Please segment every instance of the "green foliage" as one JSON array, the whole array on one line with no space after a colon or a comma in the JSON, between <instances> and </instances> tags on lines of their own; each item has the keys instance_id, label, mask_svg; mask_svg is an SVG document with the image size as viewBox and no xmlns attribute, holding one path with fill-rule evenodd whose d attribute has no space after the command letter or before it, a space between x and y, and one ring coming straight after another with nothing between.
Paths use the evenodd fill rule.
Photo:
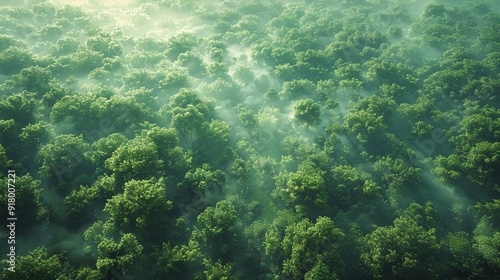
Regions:
<instances>
[{"instance_id":1,"label":"green foliage","mask_svg":"<svg viewBox=\"0 0 500 280\"><path fill-rule=\"evenodd\" d=\"M115 150L127 142L127 138L121 134L117 133L114 133L109 135L98 140L92 144L92 151L90 155L90 160L91 158L93 164L96 168L98 172L104 172L105 162L108 158L110 158Z\"/></svg>"},{"instance_id":2,"label":"green foliage","mask_svg":"<svg viewBox=\"0 0 500 280\"><path fill-rule=\"evenodd\" d=\"M105 167L110 170L118 181L123 183L133 179L139 180L148 179L155 176L162 175L156 171L159 170L164 166L164 161L159 158L158 151L158 147L152 140L142 137L138 137L123 144L113 151L111 157L105 160Z\"/></svg>"},{"instance_id":3,"label":"green foliage","mask_svg":"<svg viewBox=\"0 0 500 280\"><path fill-rule=\"evenodd\" d=\"M294 117L301 123L309 125L315 125L319 123L320 119L319 120L320 114L320 105L313 100L309 98L308 99L300 100L295 104L294 109L295 110Z\"/></svg>"},{"instance_id":4,"label":"green foliage","mask_svg":"<svg viewBox=\"0 0 500 280\"><path fill-rule=\"evenodd\" d=\"M34 121L35 117L35 110L36 102L29 93L25 92L21 92L9 96L4 100L0 101L0 118L7 120L13 118L15 122L19 125L24 126Z\"/></svg>"},{"instance_id":5,"label":"green foliage","mask_svg":"<svg viewBox=\"0 0 500 280\"><path fill-rule=\"evenodd\" d=\"M17 218L26 222L26 226L17 228L17 232L21 234L27 231L31 227L48 219L48 212L47 205L42 201L43 194L43 190L40 186L41 180L35 180L29 174L22 176L16 176L15 181L11 181L7 182L7 178L3 181L7 191L7 185L11 184L15 186L15 196L22 199L15 200L15 205L16 211L14 211ZM0 194L0 202L3 205L8 205L8 193L6 192ZM7 211L4 211L1 216L5 221L9 217Z\"/></svg>"},{"instance_id":6,"label":"green foliage","mask_svg":"<svg viewBox=\"0 0 500 280\"><path fill-rule=\"evenodd\" d=\"M351 110L345 119L345 123L347 127L356 137L361 143L366 143L372 139L378 143L380 136L384 134L387 128L387 125L383 123L383 116L378 116L373 113L362 110L360 111Z\"/></svg>"},{"instance_id":7,"label":"green foliage","mask_svg":"<svg viewBox=\"0 0 500 280\"><path fill-rule=\"evenodd\" d=\"M411 161L407 161L402 158L393 159L389 157L384 157L375 162L375 170L384 172L381 177L382 181L387 185L387 189L391 195L393 199L398 199L408 192L418 193L420 191L421 175L421 168L412 166Z\"/></svg>"},{"instance_id":8,"label":"green foliage","mask_svg":"<svg viewBox=\"0 0 500 280\"><path fill-rule=\"evenodd\" d=\"M102 33L95 36L89 37L86 42L86 46L87 46L89 50L96 52L103 55L103 57L107 57L122 56L122 47L117 43L112 41L112 37L108 34Z\"/></svg>"},{"instance_id":9,"label":"green foliage","mask_svg":"<svg viewBox=\"0 0 500 280\"><path fill-rule=\"evenodd\" d=\"M282 243L282 247L286 256L287 256L283 263L283 274L288 277L299 278L304 277L309 278L318 273L324 275L314 279L340 279L344 272L343 267L344 265L339 255L336 246L343 240L344 235L339 229L335 227L332 221L326 217L319 217L314 225L307 218L294 225L288 226L285 231L285 235ZM327 275L330 278L323 278Z\"/></svg>"},{"instance_id":10,"label":"green foliage","mask_svg":"<svg viewBox=\"0 0 500 280\"><path fill-rule=\"evenodd\" d=\"M63 132L70 133L83 130L82 128L86 126L91 128L97 126L98 120L97 121L98 114L97 109L93 105L99 102L103 102L103 100L91 95L69 95L64 97L55 103L51 111L50 118L52 123L67 123L67 125L62 128Z\"/></svg>"},{"instance_id":11,"label":"green foliage","mask_svg":"<svg viewBox=\"0 0 500 280\"><path fill-rule=\"evenodd\" d=\"M474 231L474 242L473 246L479 253L489 266L491 270L498 271L500 268L500 233L497 228L493 227L493 226L487 217L482 217Z\"/></svg>"},{"instance_id":12,"label":"green foliage","mask_svg":"<svg viewBox=\"0 0 500 280\"><path fill-rule=\"evenodd\" d=\"M32 279L48 280L59 279L65 279L64 276L71 276L71 270L69 265L61 254L49 255L45 246L43 246L35 249L26 255L17 256L16 263L15 272L7 270L6 261L3 261L3 269L1 273L2 279L13 279L11 280Z\"/></svg>"},{"instance_id":13,"label":"green foliage","mask_svg":"<svg viewBox=\"0 0 500 280\"><path fill-rule=\"evenodd\" d=\"M163 243L160 249L156 253L158 256L155 268L155 275L159 275L159 277L181 277L187 279L193 279L192 275L194 274L195 270L201 266L201 260L203 256L200 250L199 243L191 239L187 245L177 246L173 247L169 244Z\"/></svg>"},{"instance_id":14,"label":"green foliage","mask_svg":"<svg viewBox=\"0 0 500 280\"><path fill-rule=\"evenodd\" d=\"M500 121L498 94L500 90L500 17L494 0L460 1L371 0L259 1L132 0L120 6L95 0L76 6L42 0L4 1L0 8L0 168L16 171L16 273L10 273L4 260L0 266L0 279L17 279L309 279L497 279L499 270ZM0 194L0 205L8 205L8 191ZM9 228L2 228L0 236L5 236Z\"/></svg>"},{"instance_id":15,"label":"green foliage","mask_svg":"<svg viewBox=\"0 0 500 280\"><path fill-rule=\"evenodd\" d=\"M22 69L30 66L34 63L31 53L26 50L26 49L13 46L10 46L4 50L0 54L0 74L6 75L10 75L18 72Z\"/></svg>"},{"instance_id":16,"label":"green foliage","mask_svg":"<svg viewBox=\"0 0 500 280\"><path fill-rule=\"evenodd\" d=\"M293 80L288 82L284 82L283 85L281 94L283 98L288 99L295 99L299 97L303 97L312 95L314 93L315 89L315 85L310 80L304 79L302 80Z\"/></svg>"},{"instance_id":17,"label":"green foliage","mask_svg":"<svg viewBox=\"0 0 500 280\"><path fill-rule=\"evenodd\" d=\"M204 264L206 268L204 272L205 276L207 280L214 280L218 279L225 280L232 280L239 279L232 272L233 269L231 264L222 264L220 260L219 260L213 264L208 260L204 258Z\"/></svg>"},{"instance_id":18,"label":"green foliage","mask_svg":"<svg viewBox=\"0 0 500 280\"><path fill-rule=\"evenodd\" d=\"M34 124L30 124L22 128L22 132L19 136L20 139L27 144L35 145L36 144L40 144L43 142L47 141L51 133L50 128L48 123L43 121Z\"/></svg>"},{"instance_id":19,"label":"green foliage","mask_svg":"<svg viewBox=\"0 0 500 280\"><path fill-rule=\"evenodd\" d=\"M203 102L194 91L186 89L181 89L178 93L171 97L167 109L168 113L172 115L172 125L181 132L190 131L200 128L203 122L210 119L212 114L211 109L206 102Z\"/></svg>"},{"instance_id":20,"label":"green foliage","mask_svg":"<svg viewBox=\"0 0 500 280\"><path fill-rule=\"evenodd\" d=\"M118 193L119 189L116 185L114 178L109 176L101 176L90 186L81 186L77 189L74 189L65 197L64 202L68 207L67 219L67 223L72 224L81 224L90 221L100 214L106 203L106 199L110 198L114 195Z\"/></svg>"},{"instance_id":21,"label":"green foliage","mask_svg":"<svg viewBox=\"0 0 500 280\"><path fill-rule=\"evenodd\" d=\"M334 204L336 208L345 209L358 203L363 205L357 206L360 207L366 206L369 202L362 199L361 194L365 194L372 197L377 197L377 193L379 193L380 187L376 185L376 182L365 180L365 176L362 176L353 166L341 165L332 168L331 173L331 184L330 189Z\"/></svg>"},{"instance_id":22,"label":"green foliage","mask_svg":"<svg viewBox=\"0 0 500 280\"><path fill-rule=\"evenodd\" d=\"M106 204L104 211L110 214L110 220L119 231L128 232L133 232L139 234L141 238L157 235L162 228L167 226L168 222L169 213L172 208L172 202L166 199L165 188L165 182L161 179L157 181L152 180L131 180L125 184L123 193L113 196Z\"/></svg>"},{"instance_id":23,"label":"green foliage","mask_svg":"<svg viewBox=\"0 0 500 280\"><path fill-rule=\"evenodd\" d=\"M179 183L178 187L182 189L188 189L195 190L201 192L205 192L215 190L219 191L222 187L225 181L224 173L220 170L211 171L211 168L209 164L203 164L201 168L197 168L193 170L188 171L185 176L183 182Z\"/></svg>"},{"instance_id":24,"label":"green foliage","mask_svg":"<svg viewBox=\"0 0 500 280\"><path fill-rule=\"evenodd\" d=\"M500 192L500 183L498 182L495 174L500 165L500 143L498 142L493 143L487 142L482 142L471 148L468 159L465 165L471 172L469 176L473 182L481 186L486 186Z\"/></svg>"},{"instance_id":25,"label":"green foliage","mask_svg":"<svg viewBox=\"0 0 500 280\"><path fill-rule=\"evenodd\" d=\"M193 146L199 157L204 159L215 166L225 165L231 158L232 152L228 145L230 142L230 127L227 122L218 120L213 120L208 124L204 123ZM198 160L198 162L203 162L203 160Z\"/></svg>"},{"instance_id":26,"label":"green foliage","mask_svg":"<svg viewBox=\"0 0 500 280\"><path fill-rule=\"evenodd\" d=\"M13 161L11 160L7 157L5 148L0 143L0 166L5 170L9 169L12 165L13 167Z\"/></svg>"},{"instance_id":27,"label":"green foliage","mask_svg":"<svg viewBox=\"0 0 500 280\"><path fill-rule=\"evenodd\" d=\"M442 246L446 253L449 260L449 268L452 274L462 274L469 275L472 277L479 277L483 269L479 267L479 255L477 251L473 246L470 236L466 232L460 231L462 232L456 232L448 233L445 237L442 242Z\"/></svg>"},{"instance_id":28,"label":"green foliage","mask_svg":"<svg viewBox=\"0 0 500 280\"><path fill-rule=\"evenodd\" d=\"M234 77L239 80L246 84L247 84L251 83L254 79L255 78L255 74L252 71L249 66L245 65L238 65L234 71Z\"/></svg>"},{"instance_id":29,"label":"green foliage","mask_svg":"<svg viewBox=\"0 0 500 280\"><path fill-rule=\"evenodd\" d=\"M190 33L182 33L169 39L166 46L167 48L166 52L168 56L171 60L176 60L178 56L182 53L192 50L197 44L198 40L194 34Z\"/></svg>"},{"instance_id":30,"label":"green foliage","mask_svg":"<svg viewBox=\"0 0 500 280\"><path fill-rule=\"evenodd\" d=\"M79 180L84 180L85 178L89 162L88 154L90 147L87 143L85 143L82 136L66 135L62 134L55 137L54 140L42 147L39 154L43 163L39 170L39 174L58 184L56 188L64 192L68 192L67 186L75 186Z\"/></svg>"},{"instance_id":31,"label":"green foliage","mask_svg":"<svg viewBox=\"0 0 500 280\"><path fill-rule=\"evenodd\" d=\"M98 247L99 257L96 263L97 268L106 278L113 277L113 274L126 275L130 273L136 273L141 268L139 264L142 256L143 246L139 243L134 235L129 233L124 233L118 242L112 239L105 238L99 243Z\"/></svg>"},{"instance_id":32,"label":"green foliage","mask_svg":"<svg viewBox=\"0 0 500 280\"><path fill-rule=\"evenodd\" d=\"M366 236L366 247L361 257L363 263L373 278L378 279L388 278L395 279L413 279L416 277L424 277L432 279L437 279L437 274L435 266L440 247L436 240L436 236L435 229L426 229L410 219L402 217L395 220L393 226L383 227L379 227L372 233Z\"/></svg>"},{"instance_id":33,"label":"green foliage","mask_svg":"<svg viewBox=\"0 0 500 280\"><path fill-rule=\"evenodd\" d=\"M22 89L36 94L39 98L49 92L52 87L52 78L51 72L46 69L37 66L35 67L31 67L21 70L19 74L14 75L11 80L13 87Z\"/></svg>"},{"instance_id":34,"label":"green foliage","mask_svg":"<svg viewBox=\"0 0 500 280\"><path fill-rule=\"evenodd\" d=\"M296 209L297 212L303 214L309 214L315 210L323 210L328 209L328 196L326 192L326 186L323 176L325 172L320 169L313 162L305 162L300 164L296 172L284 172L279 174L276 178L276 188L273 192L274 196L282 199L285 204L289 207Z\"/></svg>"},{"instance_id":35,"label":"green foliage","mask_svg":"<svg viewBox=\"0 0 500 280\"><path fill-rule=\"evenodd\" d=\"M208 207L199 215L197 219L202 228L194 230L193 234L206 249L213 249L217 257L218 256L223 256L228 254L231 249L235 250L237 233L236 229L237 215L236 207L231 201L226 199L217 203L215 207Z\"/></svg>"}]
</instances>

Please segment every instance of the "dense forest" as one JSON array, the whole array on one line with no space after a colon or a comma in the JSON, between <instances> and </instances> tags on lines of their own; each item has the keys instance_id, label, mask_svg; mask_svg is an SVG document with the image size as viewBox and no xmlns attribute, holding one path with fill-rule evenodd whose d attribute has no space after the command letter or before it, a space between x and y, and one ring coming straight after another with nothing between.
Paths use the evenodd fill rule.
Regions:
<instances>
[{"instance_id":1,"label":"dense forest","mask_svg":"<svg viewBox=\"0 0 500 280\"><path fill-rule=\"evenodd\" d=\"M0 159L2 187L0 194L1 279L41 280L214 279L499 279L500 271L500 2L493 0L255 0L249 1L221 0L80 0L3 0L0 6ZM8 226L15 210L15 230ZM14 259L11 240L15 233Z\"/></svg>"}]
</instances>

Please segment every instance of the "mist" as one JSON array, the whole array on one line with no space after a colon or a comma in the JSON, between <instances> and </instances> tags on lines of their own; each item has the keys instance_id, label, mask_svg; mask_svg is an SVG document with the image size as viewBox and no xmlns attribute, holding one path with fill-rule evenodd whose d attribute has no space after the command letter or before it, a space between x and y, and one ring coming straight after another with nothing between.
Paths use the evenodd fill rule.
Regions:
<instances>
[{"instance_id":1,"label":"mist","mask_svg":"<svg viewBox=\"0 0 500 280\"><path fill-rule=\"evenodd\" d=\"M120 0L29 0L0 3L0 166L17 174L15 213L8 214L8 191L0 193L3 221L15 215L18 231L0 229L3 254L12 252L8 237L16 234L15 263L5 257L0 264L1 279L124 279L128 277L151 279L404 279L416 277L435 279L495 279L499 268L498 242L500 185L499 132L500 48L500 4L491 0L361 1L278 1Z\"/></svg>"}]
</instances>

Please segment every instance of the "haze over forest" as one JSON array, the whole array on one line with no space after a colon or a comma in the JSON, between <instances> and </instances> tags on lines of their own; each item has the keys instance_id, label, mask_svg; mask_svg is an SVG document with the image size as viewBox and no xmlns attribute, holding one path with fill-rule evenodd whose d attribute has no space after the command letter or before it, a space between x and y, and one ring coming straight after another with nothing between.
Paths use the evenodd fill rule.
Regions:
<instances>
[{"instance_id":1,"label":"haze over forest","mask_svg":"<svg viewBox=\"0 0 500 280\"><path fill-rule=\"evenodd\" d=\"M0 279L48 280L163 279L498 279L500 272L500 5L496 0L336 0L298 1L100 0L3 0L0 6L0 168L4 174L0 202L0 221L8 221L8 170L15 170L15 205L16 211L15 272L9 271L9 227L0 226Z\"/></svg>"}]
</instances>

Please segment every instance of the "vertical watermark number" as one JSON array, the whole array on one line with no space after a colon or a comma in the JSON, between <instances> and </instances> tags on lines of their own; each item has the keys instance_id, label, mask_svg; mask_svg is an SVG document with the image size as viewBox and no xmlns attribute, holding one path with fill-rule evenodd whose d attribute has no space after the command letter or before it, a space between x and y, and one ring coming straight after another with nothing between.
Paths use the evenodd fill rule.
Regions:
<instances>
[{"instance_id":1,"label":"vertical watermark number","mask_svg":"<svg viewBox=\"0 0 500 280\"><path fill-rule=\"evenodd\" d=\"M7 182L8 182L7 188L8 194L8 215L7 220L8 236L7 243L11 246L9 246L9 253L7 254L8 260L9 265L8 270L15 273L16 248L15 244L16 234L16 224L17 218L15 214L16 209L15 208L16 189L15 184L16 174L15 170L8 170L8 175L7 173L8 178Z\"/></svg>"}]
</instances>

